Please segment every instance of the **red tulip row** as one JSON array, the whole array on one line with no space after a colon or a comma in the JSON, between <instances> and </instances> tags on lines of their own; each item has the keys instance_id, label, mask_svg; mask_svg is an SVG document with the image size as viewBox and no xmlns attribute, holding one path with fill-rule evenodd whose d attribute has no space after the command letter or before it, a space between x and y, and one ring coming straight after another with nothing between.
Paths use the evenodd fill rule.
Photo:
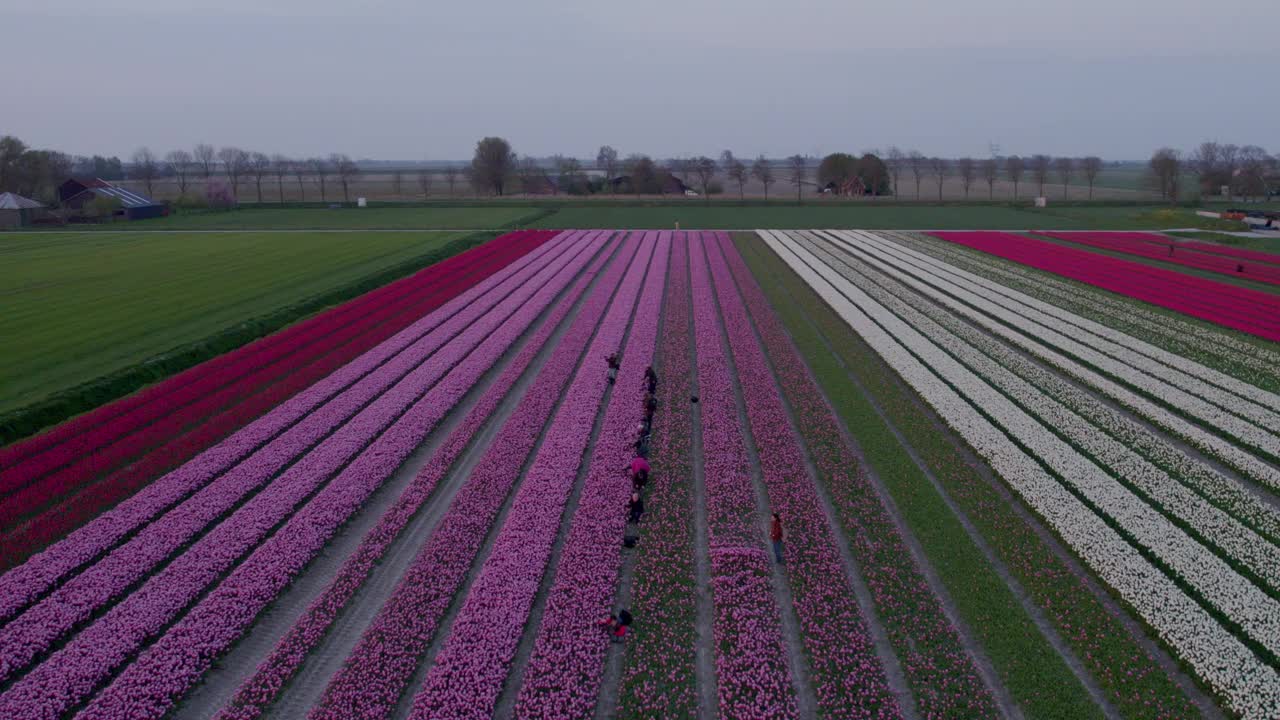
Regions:
<instances>
[{"instance_id":1,"label":"red tulip row","mask_svg":"<svg viewBox=\"0 0 1280 720\"><path fill-rule=\"evenodd\" d=\"M374 311L360 317L319 315L313 329L323 337L308 345L280 348L283 357L185 406L176 401L170 414L35 481L0 502L0 526L10 526L0 541L0 569L10 567L170 469L187 460L424 315L544 241L544 236L521 242L504 242L499 251L439 270L436 265L411 278L414 282ZM32 462L60 455L69 443L31 457ZM144 407L150 412L163 413L166 402L158 400ZM210 371L203 380L210 382L225 380L220 372ZM102 474L122 464L126 465L102 478ZM102 427L113 427L117 421L108 421ZM34 517L25 517L52 504ZM362 304L363 298L348 303Z\"/></svg>"},{"instance_id":2,"label":"red tulip row","mask_svg":"<svg viewBox=\"0 0 1280 720\"><path fill-rule=\"evenodd\" d=\"M604 243L584 240L559 255L547 271L505 301L488 316L492 323L477 322L475 336L484 338L478 345L461 336L433 359L449 371L442 380L401 413L380 437L347 437L344 442L360 446L360 454L271 537L125 670L79 714L85 720L134 720L163 717L181 696L198 682L214 661L248 630L256 618L324 548L334 534L396 470L484 374L509 350L582 270ZM175 573L170 588L182 585L189 576L189 568ZM210 554L231 555L225 542ZM263 504L265 513L288 503ZM378 422L359 423L361 431ZM135 631L127 625L121 632Z\"/></svg>"},{"instance_id":3,"label":"red tulip row","mask_svg":"<svg viewBox=\"0 0 1280 720\"><path fill-rule=\"evenodd\" d=\"M314 719L387 718L400 698L448 608L461 587L505 501L575 372L599 375L599 357L582 357L639 245L634 238L625 243L590 295L570 328L451 503L448 510L362 638L326 688L322 699L309 716Z\"/></svg>"},{"instance_id":4,"label":"red tulip row","mask_svg":"<svg viewBox=\"0 0 1280 720\"><path fill-rule=\"evenodd\" d=\"M466 596L448 635L412 705L411 719L489 717L493 714L548 564L558 532L608 386L602 366L592 373L589 366L576 376L523 481L489 555ZM622 351L623 358L639 349L623 344L654 248L652 244L642 243L587 354L587 362Z\"/></svg>"},{"instance_id":5,"label":"red tulip row","mask_svg":"<svg viewBox=\"0 0 1280 720\"><path fill-rule=\"evenodd\" d=\"M748 422L760 459L761 473L772 510L782 516L787 535L783 553L794 600L794 607L812 669L819 711L832 717L899 718L902 714L876 653L874 643L837 546L836 533L824 511L784 405L722 252L738 255L726 233L717 233L714 240L707 234L707 251L723 319L738 376L749 380L740 383Z\"/></svg>"},{"instance_id":6,"label":"red tulip row","mask_svg":"<svg viewBox=\"0 0 1280 720\"><path fill-rule=\"evenodd\" d=\"M628 641L618 708L622 718L691 717L697 714L696 668L697 622L694 528L692 437L692 339L688 270L688 243L684 233L676 233L670 265L657 369L659 409L653 425L653 479L649 484L645 518L635 567L631 611L644 625Z\"/></svg>"},{"instance_id":7,"label":"red tulip row","mask_svg":"<svg viewBox=\"0 0 1280 720\"><path fill-rule=\"evenodd\" d=\"M703 452L712 593L715 608L714 631L720 715L748 719L796 717L798 712L781 624L780 609L774 598L772 573L759 521L760 514L749 473L747 451L741 429L731 373L721 335L721 324L703 246L714 241L714 235L704 234L691 242L691 271L699 395L701 402Z\"/></svg>"},{"instance_id":8,"label":"red tulip row","mask_svg":"<svg viewBox=\"0 0 1280 720\"><path fill-rule=\"evenodd\" d=\"M930 233L935 237L1089 284L1123 295L1271 340L1280 340L1280 296L1203 279L1183 273L1119 259L1084 250L1079 250L1010 233L983 231Z\"/></svg>"},{"instance_id":9,"label":"red tulip row","mask_svg":"<svg viewBox=\"0 0 1280 720\"><path fill-rule=\"evenodd\" d=\"M1135 240L1164 247L1174 245L1179 253L1185 251L1222 257L1246 259L1273 266L1280 266L1280 254L1234 247L1225 245L1169 238L1169 236L1148 232L1094 231L1081 231L1087 234L1103 239ZM1035 231L1039 234L1070 240L1078 233L1060 231L1052 233Z\"/></svg>"},{"instance_id":10,"label":"red tulip row","mask_svg":"<svg viewBox=\"0 0 1280 720\"><path fill-rule=\"evenodd\" d=\"M136 532L128 543L153 553L157 562L191 536L289 465L299 452L317 443L400 380L543 265L551 254L539 252L517 261L286 402L181 467L151 483L140 492L0 578L0 619L7 619ZM80 576L86 586L93 589L92 567ZM138 571L131 563L123 563L118 571L127 575ZM164 522L147 524L166 512ZM560 247L563 239L547 247ZM183 528L176 536L173 528Z\"/></svg>"},{"instance_id":11,"label":"red tulip row","mask_svg":"<svg viewBox=\"0 0 1280 720\"><path fill-rule=\"evenodd\" d=\"M279 641L270 655L260 663L255 673L242 683L231 703L219 713L218 720L254 720L262 715L301 666L305 658L321 641L389 547L432 495L434 490L509 394L607 261L616 245L600 253L526 344L447 439L431 462L422 469L393 505L366 534L360 545L342 566L335 577ZM584 333L575 346L579 355L587 337ZM561 374L562 382L568 379L569 367ZM558 387L547 395L553 398L559 395Z\"/></svg>"},{"instance_id":12,"label":"red tulip row","mask_svg":"<svg viewBox=\"0 0 1280 720\"><path fill-rule=\"evenodd\" d=\"M1038 234L1083 245L1119 252L1134 256L1157 260L1169 264L1210 271L1245 279L1272 284L1280 284L1280 266L1255 260L1203 252L1196 248L1174 242L1153 234L1101 232L1084 231L1080 232L1048 232L1042 231Z\"/></svg>"},{"instance_id":13,"label":"red tulip row","mask_svg":"<svg viewBox=\"0 0 1280 720\"><path fill-rule=\"evenodd\" d=\"M142 534L8 625L0 637L0 656L9 671L21 668L64 632L141 581L141 585L0 696L0 710L55 714L85 697L109 672L127 662L140 645L156 634L283 523L288 523L204 601L201 608L226 595L235 609L223 607L213 615L221 620L201 626L197 609L178 626L195 631L202 641L176 640L177 653L199 651L204 660L217 651L209 644L242 628L231 621L251 621L253 602L265 603L322 548L329 536L393 471L589 260L588 243L578 242L490 309L468 308L475 320L437 351L424 349L421 364L313 449L301 444L283 451L299 460L156 574L142 580L169 546L194 526L186 517L171 515L152 526L159 534ZM153 693L158 703L169 697L180 680L194 681L198 674L147 673L146 658L164 653L155 645L143 660L130 666L119 682L132 687L132 693ZM195 660L184 656L182 665L190 670Z\"/></svg>"},{"instance_id":14,"label":"red tulip row","mask_svg":"<svg viewBox=\"0 0 1280 720\"><path fill-rule=\"evenodd\" d=\"M622 557L620 539L625 531L627 518L624 512L631 489L629 462L635 457L634 429L644 417L645 371L652 365L670 253L671 232L649 232L643 242L656 246L610 400L577 508L572 518L528 665L523 674L515 711L516 717L592 717L602 678L609 639L598 630L601 619L607 617L613 604Z\"/></svg>"},{"instance_id":15,"label":"red tulip row","mask_svg":"<svg viewBox=\"0 0 1280 720\"><path fill-rule=\"evenodd\" d=\"M842 437L834 415L774 311L737 250L724 245L725 254L779 380L778 385L793 410L792 416L808 447L850 541L851 550L865 578L880 617L902 664L905 678L912 687L920 714L926 717L990 717L997 714L990 691L985 686L955 627L951 624L937 595L933 592L857 457Z\"/></svg>"}]
</instances>

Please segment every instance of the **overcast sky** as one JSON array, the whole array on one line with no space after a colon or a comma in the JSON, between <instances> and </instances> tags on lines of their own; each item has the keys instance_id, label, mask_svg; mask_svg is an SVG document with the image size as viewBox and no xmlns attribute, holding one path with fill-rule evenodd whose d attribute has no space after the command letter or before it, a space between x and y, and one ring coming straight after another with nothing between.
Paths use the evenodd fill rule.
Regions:
<instances>
[{"instance_id":1,"label":"overcast sky","mask_svg":"<svg viewBox=\"0 0 1280 720\"><path fill-rule=\"evenodd\" d=\"M0 133L15 134L33 146L126 157L143 144L159 152L203 142L301 156L340 152L371 159L463 159L483 134L505 135L518 153L593 156L599 144L656 155L715 154L728 147L741 156L863 150L897 145L931 154L984 156L993 142L1005 153L1097 154L1114 159L1145 157L1161 144L1186 149L1208 137L1280 149L1280 0L690 0L497 0L443 3L433 0L104 0L85 4L30 0L0 0Z\"/></svg>"}]
</instances>

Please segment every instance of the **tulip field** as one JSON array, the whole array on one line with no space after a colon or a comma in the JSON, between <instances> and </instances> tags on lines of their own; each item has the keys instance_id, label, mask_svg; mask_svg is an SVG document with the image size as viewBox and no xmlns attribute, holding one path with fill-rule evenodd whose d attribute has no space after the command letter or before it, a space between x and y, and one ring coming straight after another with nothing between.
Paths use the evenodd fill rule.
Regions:
<instances>
[{"instance_id":1,"label":"tulip field","mask_svg":"<svg viewBox=\"0 0 1280 720\"><path fill-rule=\"evenodd\" d=\"M1119 253L1266 280L1280 258L1140 233L1053 233L1054 242L1009 232L522 230L506 234L0 451L0 719L266 718L1106 718L1280 718L1280 346L1278 296L1118 257ZM653 469L647 484L633 488L630 463L641 447ZM620 639L602 623L622 607L634 618ZM638 524L626 515L634 489L645 504ZM776 512L784 535L775 560L770 521ZM650 405L647 369L659 378Z\"/></svg>"}]
</instances>

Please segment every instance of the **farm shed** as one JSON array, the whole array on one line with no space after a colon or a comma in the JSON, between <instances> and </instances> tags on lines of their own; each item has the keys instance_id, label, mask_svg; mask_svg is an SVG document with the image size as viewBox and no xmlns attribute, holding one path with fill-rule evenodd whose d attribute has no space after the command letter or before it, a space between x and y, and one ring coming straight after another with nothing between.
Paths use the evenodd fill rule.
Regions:
<instances>
[{"instance_id":1,"label":"farm shed","mask_svg":"<svg viewBox=\"0 0 1280 720\"><path fill-rule=\"evenodd\" d=\"M10 192L0 193L0 229L9 229L29 225L32 221L34 211L41 209L43 205L36 201Z\"/></svg>"},{"instance_id":2,"label":"farm shed","mask_svg":"<svg viewBox=\"0 0 1280 720\"><path fill-rule=\"evenodd\" d=\"M81 211L95 199L101 197L119 199L120 209L116 214L131 220L159 217L167 213L164 205L138 193L98 178L88 179L71 178L59 186L59 198L63 206L71 210Z\"/></svg>"}]
</instances>

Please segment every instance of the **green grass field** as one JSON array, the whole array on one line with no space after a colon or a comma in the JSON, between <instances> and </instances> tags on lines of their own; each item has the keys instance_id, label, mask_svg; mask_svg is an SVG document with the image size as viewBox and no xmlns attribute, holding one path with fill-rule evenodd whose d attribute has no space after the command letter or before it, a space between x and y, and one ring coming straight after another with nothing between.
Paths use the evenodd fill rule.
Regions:
<instances>
[{"instance_id":1,"label":"green grass field","mask_svg":"<svg viewBox=\"0 0 1280 720\"><path fill-rule=\"evenodd\" d=\"M249 208L228 212L189 212L139 222L81 226L85 229L104 230L207 230L320 229L356 230L371 229L498 229L521 224L536 218L543 212L538 207L502 205L463 207L411 206L404 207L338 208Z\"/></svg>"},{"instance_id":2,"label":"green grass field","mask_svg":"<svg viewBox=\"0 0 1280 720\"><path fill-rule=\"evenodd\" d=\"M5 338L5 351L0 354L0 413L32 403L184 345L199 342L230 327L314 297L404 263L445 245L459 234L354 233L96 234L42 233L0 236L0 292L6 310L0 314L0 337Z\"/></svg>"}]
</instances>

